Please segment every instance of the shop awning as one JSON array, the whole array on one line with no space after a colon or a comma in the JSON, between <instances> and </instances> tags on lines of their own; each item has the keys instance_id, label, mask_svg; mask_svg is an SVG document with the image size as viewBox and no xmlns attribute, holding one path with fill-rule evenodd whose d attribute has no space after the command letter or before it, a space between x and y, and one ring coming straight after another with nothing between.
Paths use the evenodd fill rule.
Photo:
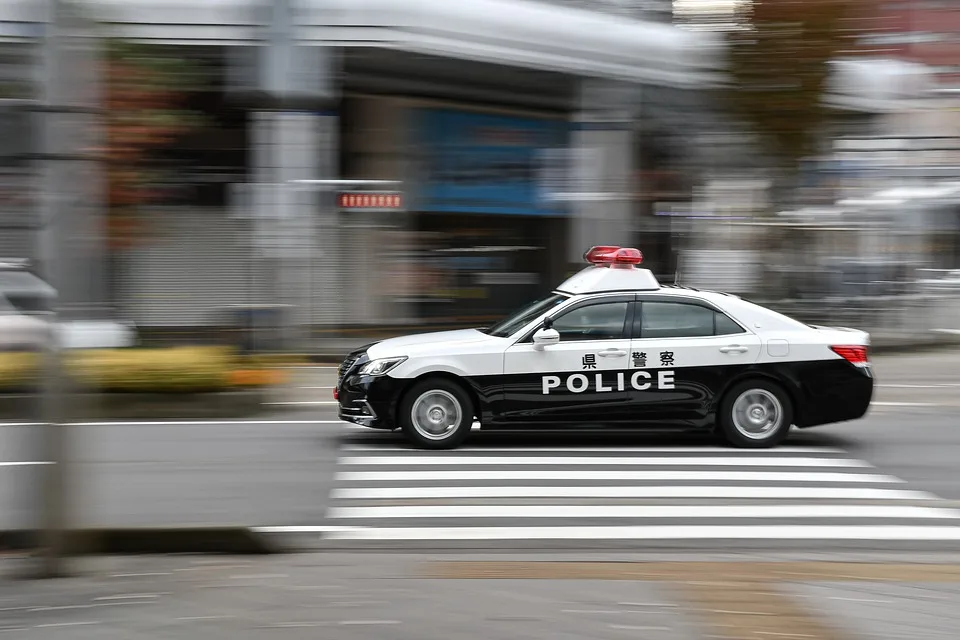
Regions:
<instances>
[{"instance_id":1,"label":"shop awning","mask_svg":"<svg viewBox=\"0 0 960 640\"><path fill-rule=\"evenodd\" d=\"M677 86L699 85L717 78L713 74L722 68L721 41L715 34L688 31L666 24L646 22L590 11L525 0L306 0L302 20L305 38L314 41L330 41L345 44L381 45L412 52L566 72L580 75Z\"/></svg>"},{"instance_id":2,"label":"shop awning","mask_svg":"<svg viewBox=\"0 0 960 640\"><path fill-rule=\"evenodd\" d=\"M405 51L629 81L678 86L696 86L712 80L722 65L721 41L715 34L688 31L666 24L639 21L597 12L528 0L300 0L295 2L300 39L306 43L389 48ZM115 26L126 37L171 43L242 44L256 41L259 2L248 0L78 0L91 9L91 14ZM8 0L0 4L0 21L41 19L38 4L27 0Z\"/></svg>"}]
</instances>

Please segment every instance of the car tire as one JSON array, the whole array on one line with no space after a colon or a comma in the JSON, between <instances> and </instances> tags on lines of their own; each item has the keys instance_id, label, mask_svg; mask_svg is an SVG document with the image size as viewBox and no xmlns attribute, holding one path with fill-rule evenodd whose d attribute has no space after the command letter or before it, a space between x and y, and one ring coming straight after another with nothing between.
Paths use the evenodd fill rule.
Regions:
<instances>
[{"instance_id":1,"label":"car tire","mask_svg":"<svg viewBox=\"0 0 960 640\"><path fill-rule=\"evenodd\" d=\"M461 445L470 434L474 416L473 401L462 387L454 382L440 378L431 378L417 383L405 394L400 404L398 422L405 436L420 448L431 449L452 449Z\"/></svg>"},{"instance_id":2,"label":"car tire","mask_svg":"<svg viewBox=\"0 0 960 640\"><path fill-rule=\"evenodd\" d=\"M794 413L791 400L785 391L778 385L769 381L756 379L742 382L732 387L725 395L719 407L717 423L717 432L727 444L740 448L769 448L776 447L787 437L793 422Z\"/></svg>"}]
</instances>

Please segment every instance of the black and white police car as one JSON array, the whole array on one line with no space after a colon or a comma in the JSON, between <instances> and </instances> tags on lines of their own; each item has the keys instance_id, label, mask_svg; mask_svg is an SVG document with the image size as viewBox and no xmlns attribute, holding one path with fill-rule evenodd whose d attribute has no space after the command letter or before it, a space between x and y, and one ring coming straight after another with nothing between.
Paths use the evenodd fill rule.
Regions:
<instances>
[{"instance_id":1,"label":"black and white police car","mask_svg":"<svg viewBox=\"0 0 960 640\"><path fill-rule=\"evenodd\" d=\"M643 254L635 248L594 247L583 255L590 265L563 283L551 294L489 328L437 332L388 339L352 352L342 363L334 393L342 420L373 428L400 430L419 447L435 449L458 447L468 436L476 419L483 430L501 429L613 427L709 429L733 446L753 448L776 447L793 426L801 428L862 418L868 410L875 382L869 360L869 334L855 329L810 326L730 294L660 284L650 271L639 267Z\"/></svg>"}]
</instances>

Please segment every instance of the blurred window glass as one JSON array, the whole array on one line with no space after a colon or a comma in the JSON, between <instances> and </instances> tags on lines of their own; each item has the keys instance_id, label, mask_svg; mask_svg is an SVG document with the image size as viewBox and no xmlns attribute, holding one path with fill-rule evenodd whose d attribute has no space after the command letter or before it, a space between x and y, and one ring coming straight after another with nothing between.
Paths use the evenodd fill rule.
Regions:
<instances>
[{"instance_id":1,"label":"blurred window glass","mask_svg":"<svg viewBox=\"0 0 960 640\"><path fill-rule=\"evenodd\" d=\"M639 314L635 317L632 335L636 338L670 338L719 336L740 334L745 332L741 326L724 314L707 307L695 304L676 302L643 302Z\"/></svg>"},{"instance_id":2,"label":"blurred window glass","mask_svg":"<svg viewBox=\"0 0 960 640\"><path fill-rule=\"evenodd\" d=\"M716 311L715 316L715 335L719 336L728 335L733 335L745 333L745 330L737 323L726 315Z\"/></svg>"},{"instance_id":3,"label":"blurred window glass","mask_svg":"<svg viewBox=\"0 0 960 640\"><path fill-rule=\"evenodd\" d=\"M553 327L560 335L561 341L605 340L622 338L628 303L623 301L614 303L600 303L579 307L564 314L554 320Z\"/></svg>"},{"instance_id":4,"label":"blurred window glass","mask_svg":"<svg viewBox=\"0 0 960 640\"><path fill-rule=\"evenodd\" d=\"M509 337L537 318L564 301L568 299L565 295L553 294L548 297L530 304L492 326L482 331L486 334L497 337Z\"/></svg>"}]
</instances>

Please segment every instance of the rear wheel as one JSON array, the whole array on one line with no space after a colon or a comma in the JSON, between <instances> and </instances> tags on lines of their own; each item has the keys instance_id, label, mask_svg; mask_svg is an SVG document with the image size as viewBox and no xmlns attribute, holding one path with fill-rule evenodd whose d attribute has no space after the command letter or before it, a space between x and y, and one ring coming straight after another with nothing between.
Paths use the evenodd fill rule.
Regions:
<instances>
[{"instance_id":1,"label":"rear wheel","mask_svg":"<svg viewBox=\"0 0 960 640\"><path fill-rule=\"evenodd\" d=\"M414 385L403 398L399 411L399 422L404 435L421 448L436 449L452 449L462 444L471 432L474 414L472 403L468 394L456 383L439 378L425 380Z\"/></svg>"},{"instance_id":2,"label":"rear wheel","mask_svg":"<svg viewBox=\"0 0 960 640\"><path fill-rule=\"evenodd\" d=\"M774 383L762 380L750 380L736 385L728 391L720 405L718 417L718 434L728 443L739 448L768 448L777 446L785 439L789 432L793 419L793 410L791 401L783 389Z\"/></svg>"}]
</instances>

